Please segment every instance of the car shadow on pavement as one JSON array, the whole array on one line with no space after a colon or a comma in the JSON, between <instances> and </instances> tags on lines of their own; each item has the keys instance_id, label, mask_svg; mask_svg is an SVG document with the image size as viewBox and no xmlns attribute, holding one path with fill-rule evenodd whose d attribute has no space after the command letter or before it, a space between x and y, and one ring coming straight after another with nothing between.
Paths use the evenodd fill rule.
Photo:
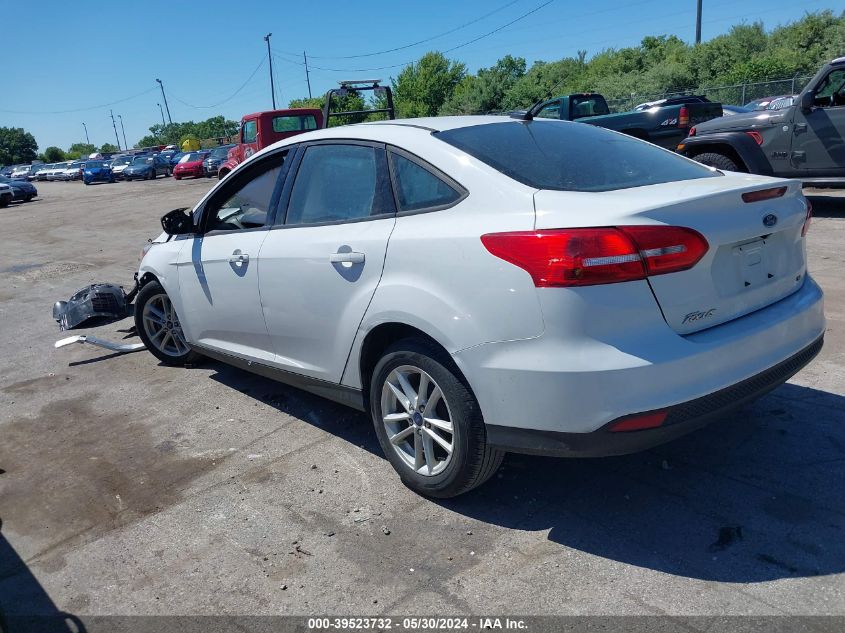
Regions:
<instances>
[{"instance_id":1,"label":"car shadow on pavement","mask_svg":"<svg viewBox=\"0 0 845 633\"><path fill-rule=\"evenodd\" d=\"M613 458L563 459L508 455L501 470L488 484L464 496L440 502L445 508L484 522L522 531L548 532L548 541L607 559L675 575L706 580L742 583L834 574L845 570L845 397L788 383L753 405L695 433L645 453ZM558 554L553 547L545 555L552 558ZM543 556L535 550L525 555ZM569 559L561 555L561 566Z\"/></svg>"},{"instance_id":2,"label":"car shadow on pavement","mask_svg":"<svg viewBox=\"0 0 845 633\"><path fill-rule=\"evenodd\" d=\"M0 633L84 633L86 629L82 622L76 616L60 611L26 565L2 533L0 533ZM0 520L0 530L2 530L2 520Z\"/></svg>"},{"instance_id":3,"label":"car shadow on pavement","mask_svg":"<svg viewBox=\"0 0 845 633\"><path fill-rule=\"evenodd\" d=\"M839 190L833 190L829 193L825 190L817 190L812 193L805 191L805 196L809 199L812 204L814 217L831 217L838 218L845 217L845 196L836 195L832 192Z\"/></svg>"},{"instance_id":4,"label":"car shadow on pavement","mask_svg":"<svg viewBox=\"0 0 845 633\"><path fill-rule=\"evenodd\" d=\"M547 458L510 454L495 477L479 489L453 499L433 501L446 509L489 524L521 531L546 532L551 543L624 563L684 577L727 582L747 583L845 572L845 397L787 383L757 402L720 421L673 442L642 453L620 457L583 459ZM211 360L211 378L383 458L383 454L366 415L277 382ZM552 548L546 555L553 557L563 552Z\"/></svg>"},{"instance_id":5,"label":"car shadow on pavement","mask_svg":"<svg viewBox=\"0 0 845 633\"><path fill-rule=\"evenodd\" d=\"M255 399L284 413L295 417L344 440L379 456L383 455L368 415L301 390L228 365L219 361L204 360L201 367L213 369L211 379L250 396Z\"/></svg>"}]
</instances>

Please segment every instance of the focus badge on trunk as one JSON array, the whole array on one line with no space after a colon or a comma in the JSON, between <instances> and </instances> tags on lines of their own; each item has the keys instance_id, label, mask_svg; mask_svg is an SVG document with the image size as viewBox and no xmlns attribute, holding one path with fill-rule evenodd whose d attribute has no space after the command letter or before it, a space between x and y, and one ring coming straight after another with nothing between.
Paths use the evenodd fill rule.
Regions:
<instances>
[{"instance_id":1,"label":"focus badge on trunk","mask_svg":"<svg viewBox=\"0 0 845 633\"><path fill-rule=\"evenodd\" d=\"M763 220L763 224L767 227L773 227L777 224L778 220L777 216L771 213L764 216Z\"/></svg>"}]
</instances>

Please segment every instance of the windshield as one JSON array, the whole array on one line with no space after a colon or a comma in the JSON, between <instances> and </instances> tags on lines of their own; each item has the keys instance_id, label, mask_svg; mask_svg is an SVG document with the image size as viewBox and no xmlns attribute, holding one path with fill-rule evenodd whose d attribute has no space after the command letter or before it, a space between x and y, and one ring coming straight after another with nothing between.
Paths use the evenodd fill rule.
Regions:
<instances>
[{"instance_id":1,"label":"windshield","mask_svg":"<svg viewBox=\"0 0 845 633\"><path fill-rule=\"evenodd\" d=\"M225 147L219 147L213 150L210 157L219 158L226 158L231 147L229 145Z\"/></svg>"},{"instance_id":2,"label":"windshield","mask_svg":"<svg viewBox=\"0 0 845 633\"><path fill-rule=\"evenodd\" d=\"M128 165L132 162L132 158L130 157L119 157L121 158L117 158L112 161L112 166Z\"/></svg>"},{"instance_id":3,"label":"windshield","mask_svg":"<svg viewBox=\"0 0 845 633\"><path fill-rule=\"evenodd\" d=\"M153 161L153 157L149 156L138 156L133 159L132 162L133 165L140 165L151 164Z\"/></svg>"},{"instance_id":4,"label":"windshield","mask_svg":"<svg viewBox=\"0 0 845 633\"><path fill-rule=\"evenodd\" d=\"M88 169L93 169L106 167L106 163L103 161L90 161L86 163L85 164L85 168Z\"/></svg>"},{"instance_id":5,"label":"windshield","mask_svg":"<svg viewBox=\"0 0 845 633\"><path fill-rule=\"evenodd\" d=\"M437 132L433 136L464 151L509 177L534 188L567 191L601 192L670 182L717 176L717 172L651 144L601 128L577 123L535 120L529 123L509 122L478 125Z\"/></svg>"},{"instance_id":6,"label":"windshield","mask_svg":"<svg viewBox=\"0 0 845 633\"><path fill-rule=\"evenodd\" d=\"M183 163L192 162L200 160L205 157L206 154L204 154L197 152L192 152L184 155L179 161L179 163Z\"/></svg>"}]
</instances>

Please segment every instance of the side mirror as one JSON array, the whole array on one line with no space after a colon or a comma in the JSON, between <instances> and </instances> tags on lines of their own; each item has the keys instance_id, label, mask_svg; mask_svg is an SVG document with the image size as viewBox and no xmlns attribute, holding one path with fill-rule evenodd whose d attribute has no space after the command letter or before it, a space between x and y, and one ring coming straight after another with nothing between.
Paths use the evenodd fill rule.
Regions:
<instances>
[{"instance_id":1,"label":"side mirror","mask_svg":"<svg viewBox=\"0 0 845 633\"><path fill-rule=\"evenodd\" d=\"M800 101L800 106L803 111L808 111L812 109L815 104L815 92L811 90L806 92L802 94Z\"/></svg>"},{"instance_id":2,"label":"side mirror","mask_svg":"<svg viewBox=\"0 0 845 633\"><path fill-rule=\"evenodd\" d=\"M161 219L161 224L164 232L170 235L176 235L191 234L195 232L195 228L193 223L193 219L190 213L186 212L188 208L179 208L171 211L164 215Z\"/></svg>"}]
</instances>

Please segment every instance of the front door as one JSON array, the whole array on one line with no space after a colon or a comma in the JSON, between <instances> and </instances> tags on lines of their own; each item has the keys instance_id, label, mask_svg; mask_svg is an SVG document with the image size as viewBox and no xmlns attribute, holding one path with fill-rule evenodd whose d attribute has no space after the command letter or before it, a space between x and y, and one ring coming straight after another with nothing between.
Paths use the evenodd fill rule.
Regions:
<instances>
[{"instance_id":1,"label":"front door","mask_svg":"<svg viewBox=\"0 0 845 633\"><path fill-rule=\"evenodd\" d=\"M208 200L201 215L201 234L182 250L178 261L180 290L183 305L181 318L188 337L192 343L246 359L272 361L274 355L262 312L259 294L258 255L268 233L267 219L278 198L284 159L282 153L266 157L237 175Z\"/></svg>"},{"instance_id":2,"label":"front door","mask_svg":"<svg viewBox=\"0 0 845 633\"><path fill-rule=\"evenodd\" d=\"M306 145L288 193L286 209L281 207L276 223L263 244L259 257L259 285L265 319L276 355L275 363L280 369L339 383L355 336L381 276L388 240L396 221L384 147L376 144L335 141Z\"/></svg>"},{"instance_id":3,"label":"front door","mask_svg":"<svg viewBox=\"0 0 845 633\"><path fill-rule=\"evenodd\" d=\"M803 111L798 102L795 106L791 159L793 168L803 172L811 172L807 176L845 176L845 69L840 68L831 71L819 85L815 95L815 106L809 111Z\"/></svg>"}]
</instances>

